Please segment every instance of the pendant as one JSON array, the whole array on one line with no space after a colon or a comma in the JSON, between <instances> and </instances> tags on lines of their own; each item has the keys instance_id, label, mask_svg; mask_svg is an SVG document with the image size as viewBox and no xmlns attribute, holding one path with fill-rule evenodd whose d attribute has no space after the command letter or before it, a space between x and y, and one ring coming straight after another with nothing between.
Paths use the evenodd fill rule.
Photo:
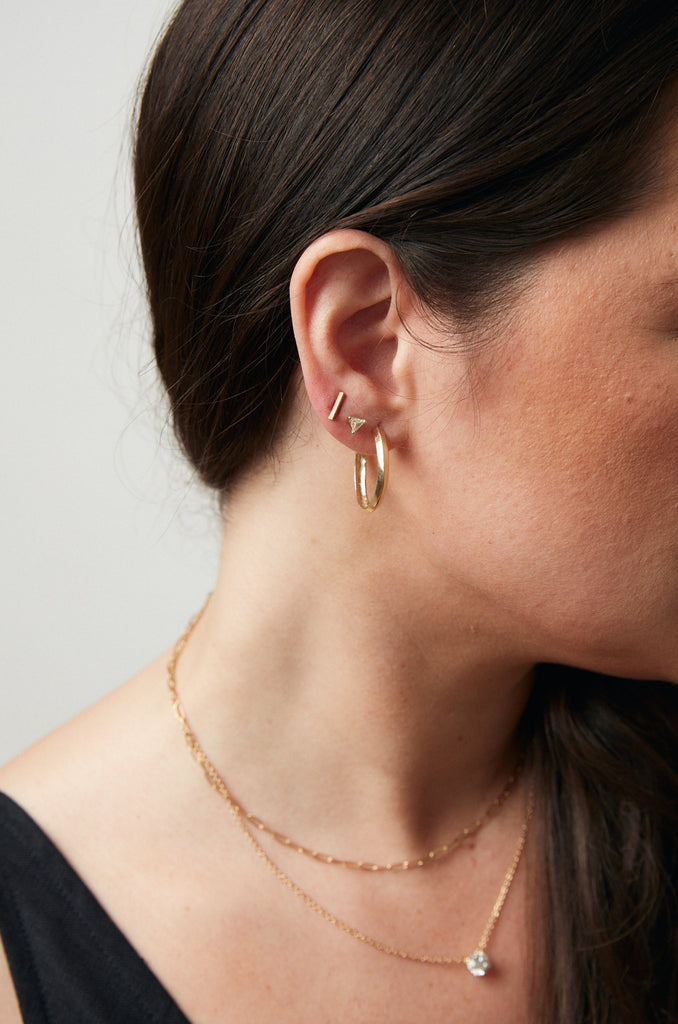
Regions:
<instances>
[{"instance_id":1,"label":"pendant","mask_svg":"<svg viewBox=\"0 0 678 1024\"><path fill-rule=\"evenodd\" d=\"M475 977L484 977L490 968L490 962L486 954L483 950L478 950L466 958L465 963L470 974Z\"/></svg>"}]
</instances>

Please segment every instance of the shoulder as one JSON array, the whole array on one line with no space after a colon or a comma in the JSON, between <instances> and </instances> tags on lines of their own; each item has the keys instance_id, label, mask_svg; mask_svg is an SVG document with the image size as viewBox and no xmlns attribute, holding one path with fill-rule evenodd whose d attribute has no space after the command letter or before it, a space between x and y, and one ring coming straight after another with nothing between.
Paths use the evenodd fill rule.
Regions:
<instances>
[{"instance_id":1,"label":"shoulder","mask_svg":"<svg viewBox=\"0 0 678 1024\"><path fill-rule=\"evenodd\" d=\"M124 864L128 875L142 874L157 854L160 845L177 828L175 807L181 798L183 751L166 690L164 660L160 658L126 683L34 745L0 769L0 790L13 799L33 820L97 896L104 894L121 874L119 865Z\"/></svg>"},{"instance_id":2,"label":"shoulder","mask_svg":"<svg viewBox=\"0 0 678 1024\"><path fill-rule=\"evenodd\" d=\"M111 916L41 827L16 803L3 794L0 798L0 931L6 957L0 965L0 1020L13 1023L23 1018L26 1024L72 1024L74 1019L100 1024L113 1020L164 1020L185 1024L185 1017Z\"/></svg>"},{"instance_id":3,"label":"shoulder","mask_svg":"<svg viewBox=\"0 0 678 1024\"><path fill-rule=\"evenodd\" d=\"M164 687L163 660L159 659L121 686L42 739L0 768L0 789L22 806L50 835L59 834L66 828L78 832L84 820L95 818L102 812L112 813L114 802L124 803L127 789L135 786L144 758L153 759L153 745L162 743L160 731L169 718Z\"/></svg>"},{"instance_id":4,"label":"shoulder","mask_svg":"<svg viewBox=\"0 0 678 1024\"><path fill-rule=\"evenodd\" d=\"M159 764L171 762L167 749L177 738L164 683L163 660L159 661L0 768L0 791L12 799L0 801L0 877L5 898L0 894L0 1022L18 1024L22 1021L15 988L25 994L37 987L21 973L29 970L34 950L23 919L28 915L33 931L46 927L56 931L71 928L68 944L79 937L73 915L68 923L58 901L69 896L62 882L71 870L82 882L82 888L75 887L78 915L82 916L83 902L92 896L106 904L107 878L120 875L121 862L132 875L148 854L147 824L152 819L151 804L168 806L159 796ZM37 1005L25 1019L30 1024L43 1024L48 1018ZM50 934L49 939L56 950L62 942ZM115 918L115 898L110 908Z\"/></svg>"}]
</instances>

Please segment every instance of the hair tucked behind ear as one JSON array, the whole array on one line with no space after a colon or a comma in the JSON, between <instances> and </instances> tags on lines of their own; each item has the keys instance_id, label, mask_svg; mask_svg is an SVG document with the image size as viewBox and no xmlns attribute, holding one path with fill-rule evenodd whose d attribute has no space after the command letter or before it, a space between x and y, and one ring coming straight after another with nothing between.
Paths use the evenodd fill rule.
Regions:
<instances>
[{"instance_id":1,"label":"hair tucked behind ear","mask_svg":"<svg viewBox=\"0 0 678 1024\"><path fill-rule=\"evenodd\" d=\"M468 319L500 301L540 244L598 220L632 199L639 188L639 163L662 86L678 65L678 6L661 0L371 0L188 0L176 12L151 64L139 110L135 170L140 238L148 285L157 360L169 394L178 437L206 483L221 490L270 445L297 359L286 293L292 270L304 247L333 227L350 226L374 233L393 247L420 298L440 313Z\"/></svg>"},{"instance_id":2,"label":"hair tucked behind ear","mask_svg":"<svg viewBox=\"0 0 678 1024\"><path fill-rule=\"evenodd\" d=\"M541 244L611 216L639 197L651 169L651 140L663 95L678 66L678 4L664 0L231 0L186 0L178 10L152 60L139 110L135 171L140 238L147 278L157 360L170 398L177 435L205 482L221 490L270 448L297 360L289 313L288 286L294 265L308 243L330 229L346 226L371 232L392 246L417 294L435 313L469 323L505 302ZM534 734L530 749L538 804L542 919L534 922L539 966L534 1024L651 1024L678 1020L677 796L678 688L605 678L549 667L542 669L528 718Z\"/></svg>"}]
</instances>

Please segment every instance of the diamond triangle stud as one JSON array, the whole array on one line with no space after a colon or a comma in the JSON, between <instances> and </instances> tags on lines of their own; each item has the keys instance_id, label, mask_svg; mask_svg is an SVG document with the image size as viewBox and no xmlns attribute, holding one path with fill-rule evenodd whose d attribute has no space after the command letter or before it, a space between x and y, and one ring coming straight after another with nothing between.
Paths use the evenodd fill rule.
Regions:
<instances>
[{"instance_id":1,"label":"diamond triangle stud","mask_svg":"<svg viewBox=\"0 0 678 1024\"><path fill-rule=\"evenodd\" d=\"M349 416L348 420L352 434L355 434L366 422L366 420L358 417Z\"/></svg>"}]
</instances>

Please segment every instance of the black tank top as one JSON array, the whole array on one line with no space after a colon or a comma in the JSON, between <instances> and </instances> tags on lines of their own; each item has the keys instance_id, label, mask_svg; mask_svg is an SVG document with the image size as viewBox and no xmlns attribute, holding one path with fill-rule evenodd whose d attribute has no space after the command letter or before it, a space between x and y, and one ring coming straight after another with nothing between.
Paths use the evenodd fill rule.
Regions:
<instances>
[{"instance_id":1,"label":"black tank top","mask_svg":"<svg viewBox=\"0 0 678 1024\"><path fill-rule=\"evenodd\" d=\"M0 930L25 1024L189 1024L183 1013L67 861L32 818L7 796L0 793Z\"/></svg>"}]
</instances>

